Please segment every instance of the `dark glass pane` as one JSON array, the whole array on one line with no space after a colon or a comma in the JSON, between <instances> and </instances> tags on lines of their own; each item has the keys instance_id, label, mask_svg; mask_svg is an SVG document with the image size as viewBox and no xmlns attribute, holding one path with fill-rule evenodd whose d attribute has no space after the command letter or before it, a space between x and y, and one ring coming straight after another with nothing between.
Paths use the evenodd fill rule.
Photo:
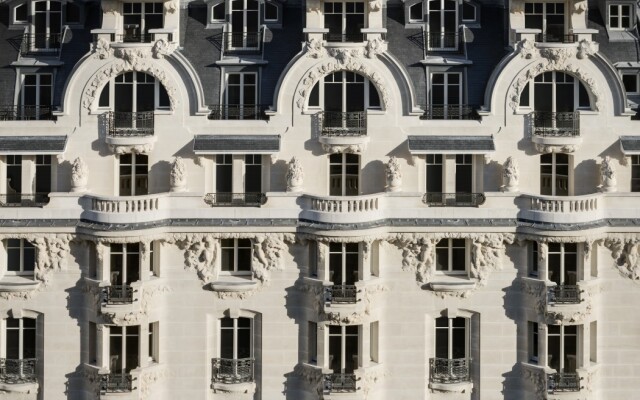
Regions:
<instances>
[{"instance_id":1,"label":"dark glass pane","mask_svg":"<svg viewBox=\"0 0 640 400\"><path fill-rule=\"evenodd\" d=\"M238 258L237 267L238 271L251 271L251 249L249 248L247 249L238 249Z\"/></svg>"},{"instance_id":2,"label":"dark glass pane","mask_svg":"<svg viewBox=\"0 0 640 400\"><path fill-rule=\"evenodd\" d=\"M410 7L410 19L416 21L422 21L423 17L423 15L422 2L418 2L420 3L415 4Z\"/></svg>"},{"instance_id":3,"label":"dark glass pane","mask_svg":"<svg viewBox=\"0 0 640 400\"><path fill-rule=\"evenodd\" d=\"M436 329L435 344L435 352L437 358L442 358L449 359L449 337L447 328Z\"/></svg>"},{"instance_id":4,"label":"dark glass pane","mask_svg":"<svg viewBox=\"0 0 640 400\"><path fill-rule=\"evenodd\" d=\"M244 358L251 358L251 333L250 329L238 329L237 336L238 341L237 346L237 358L241 359Z\"/></svg>"}]
</instances>

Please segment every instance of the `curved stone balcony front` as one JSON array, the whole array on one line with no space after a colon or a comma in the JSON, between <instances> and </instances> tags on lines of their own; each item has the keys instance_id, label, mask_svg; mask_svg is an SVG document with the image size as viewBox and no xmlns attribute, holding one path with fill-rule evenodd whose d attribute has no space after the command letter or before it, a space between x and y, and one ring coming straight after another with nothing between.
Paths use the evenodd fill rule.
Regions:
<instances>
[{"instance_id":1,"label":"curved stone balcony front","mask_svg":"<svg viewBox=\"0 0 640 400\"><path fill-rule=\"evenodd\" d=\"M601 220L605 215L604 211L606 199L600 193L581 196L541 196L525 194L515 201L519 204L519 218L530 221L553 223L581 223Z\"/></svg>"}]
</instances>

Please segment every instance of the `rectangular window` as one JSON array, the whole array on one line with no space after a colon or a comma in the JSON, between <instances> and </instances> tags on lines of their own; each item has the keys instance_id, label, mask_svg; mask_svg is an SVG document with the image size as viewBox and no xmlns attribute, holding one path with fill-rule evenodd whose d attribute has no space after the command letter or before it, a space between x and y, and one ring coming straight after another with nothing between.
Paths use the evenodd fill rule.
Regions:
<instances>
[{"instance_id":1,"label":"rectangular window","mask_svg":"<svg viewBox=\"0 0 640 400\"><path fill-rule=\"evenodd\" d=\"M358 243L337 243L333 242L329 244L329 280L335 285L341 286L346 285L355 285L359 277L359 261L360 255Z\"/></svg>"},{"instance_id":2,"label":"rectangular window","mask_svg":"<svg viewBox=\"0 0 640 400\"><path fill-rule=\"evenodd\" d=\"M35 185L35 189L36 193L41 194L47 194L51 192L52 160L51 155L36 155Z\"/></svg>"},{"instance_id":3,"label":"rectangular window","mask_svg":"<svg viewBox=\"0 0 640 400\"><path fill-rule=\"evenodd\" d=\"M466 274L466 239L441 239L436 245L436 271L453 274Z\"/></svg>"},{"instance_id":4,"label":"rectangular window","mask_svg":"<svg viewBox=\"0 0 640 400\"><path fill-rule=\"evenodd\" d=\"M359 194L359 164L360 158L359 154L343 153L329 155L330 183L330 196L355 196Z\"/></svg>"},{"instance_id":5,"label":"rectangular window","mask_svg":"<svg viewBox=\"0 0 640 400\"><path fill-rule=\"evenodd\" d=\"M539 352L538 348L539 342L538 323L534 322L528 322L529 334L528 336L529 340L529 361L534 363L538 363Z\"/></svg>"},{"instance_id":6,"label":"rectangular window","mask_svg":"<svg viewBox=\"0 0 640 400\"><path fill-rule=\"evenodd\" d=\"M558 286L571 285L576 285L578 281L578 261L579 263L577 243L548 243L548 280L555 282Z\"/></svg>"},{"instance_id":7,"label":"rectangular window","mask_svg":"<svg viewBox=\"0 0 640 400\"><path fill-rule=\"evenodd\" d=\"M631 192L640 192L640 155L631 155Z\"/></svg>"},{"instance_id":8,"label":"rectangular window","mask_svg":"<svg viewBox=\"0 0 640 400\"><path fill-rule=\"evenodd\" d=\"M129 285L140 280L140 265L141 261L140 252L140 243L112 243L110 246L110 283L114 286L118 286Z\"/></svg>"},{"instance_id":9,"label":"rectangular window","mask_svg":"<svg viewBox=\"0 0 640 400\"><path fill-rule=\"evenodd\" d=\"M537 29L541 30L542 36L538 37L538 41L545 42L560 42L564 41L565 29L564 3L556 2L537 2L535 3L525 3L525 28L530 29Z\"/></svg>"},{"instance_id":10,"label":"rectangular window","mask_svg":"<svg viewBox=\"0 0 640 400\"><path fill-rule=\"evenodd\" d=\"M35 268L36 258L36 251L33 245L25 239L6 239L7 263L7 269L8 273L21 274L25 274L27 275L32 274Z\"/></svg>"},{"instance_id":11,"label":"rectangular window","mask_svg":"<svg viewBox=\"0 0 640 400\"><path fill-rule=\"evenodd\" d=\"M631 4L610 4L609 7L609 28L613 30L620 30L629 29L633 27L632 20L633 22L633 13Z\"/></svg>"},{"instance_id":12,"label":"rectangular window","mask_svg":"<svg viewBox=\"0 0 640 400\"><path fill-rule=\"evenodd\" d=\"M5 344L5 356L7 360L22 360L35 362L37 350L36 349L36 319L28 318L7 318L5 321L6 325ZM23 365L23 374L29 374L35 376L35 363L29 368L29 363ZM13 362L15 370L20 371L20 365ZM5 368L9 369L9 364ZM28 373L26 369L31 369Z\"/></svg>"},{"instance_id":13,"label":"rectangular window","mask_svg":"<svg viewBox=\"0 0 640 400\"><path fill-rule=\"evenodd\" d=\"M221 239L221 271L231 273L246 275L251 274L251 260L252 256L251 241L250 239Z\"/></svg>"},{"instance_id":14,"label":"rectangular window","mask_svg":"<svg viewBox=\"0 0 640 400\"><path fill-rule=\"evenodd\" d=\"M549 153L541 155L540 174L540 189L541 195L562 196L569 196L569 155L562 153Z\"/></svg>"},{"instance_id":15,"label":"rectangular window","mask_svg":"<svg viewBox=\"0 0 640 400\"><path fill-rule=\"evenodd\" d=\"M457 154L456 157L456 171L455 180L456 194L472 193L473 189L473 155L467 154ZM460 200L463 200L465 196L461 196L464 197Z\"/></svg>"},{"instance_id":16,"label":"rectangular window","mask_svg":"<svg viewBox=\"0 0 640 400\"><path fill-rule=\"evenodd\" d=\"M26 120L48 119L51 115L51 110L53 90L52 89L53 81L52 74L40 73L38 74L28 74L22 75L22 83L19 100L19 110L18 108L19 119Z\"/></svg>"},{"instance_id":17,"label":"rectangular window","mask_svg":"<svg viewBox=\"0 0 640 400\"><path fill-rule=\"evenodd\" d=\"M466 0L463 4L462 9L462 20L465 22L476 21L477 18L476 13L476 7L468 2Z\"/></svg>"},{"instance_id":18,"label":"rectangular window","mask_svg":"<svg viewBox=\"0 0 640 400\"><path fill-rule=\"evenodd\" d=\"M449 360L458 359L465 359L468 355L469 340L467 324L467 319L462 317L450 318L443 316L436 319L435 336L435 352L436 358Z\"/></svg>"},{"instance_id":19,"label":"rectangular window","mask_svg":"<svg viewBox=\"0 0 640 400\"><path fill-rule=\"evenodd\" d=\"M625 89L626 92L630 94L635 94L639 92L640 92L638 88L638 76L635 72L634 74L624 74L622 75L622 79Z\"/></svg>"},{"instance_id":20,"label":"rectangular window","mask_svg":"<svg viewBox=\"0 0 640 400\"><path fill-rule=\"evenodd\" d=\"M265 21L274 22L278 21L278 7L274 4L270 2L265 2L264 5L264 19Z\"/></svg>"},{"instance_id":21,"label":"rectangular window","mask_svg":"<svg viewBox=\"0 0 640 400\"><path fill-rule=\"evenodd\" d=\"M120 165L119 167L120 177L119 196L135 196L148 194L148 156L144 154L138 154L130 153L120 155Z\"/></svg>"},{"instance_id":22,"label":"rectangular window","mask_svg":"<svg viewBox=\"0 0 640 400\"><path fill-rule=\"evenodd\" d=\"M123 5L123 42L150 42L152 38L149 34L149 30L163 28L163 2L145 3L133 3L125 2Z\"/></svg>"},{"instance_id":23,"label":"rectangular window","mask_svg":"<svg viewBox=\"0 0 640 400\"><path fill-rule=\"evenodd\" d=\"M465 114L461 108L463 98L462 85L462 74L458 72L449 72L447 73L431 73L431 80L430 105L430 119L461 119Z\"/></svg>"},{"instance_id":24,"label":"rectangular window","mask_svg":"<svg viewBox=\"0 0 640 400\"><path fill-rule=\"evenodd\" d=\"M379 362L379 322L375 321L370 323L370 360L373 362Z\"/></svg>"},{"instance_id":25,"label":"rectangular window","mask_svg":"<svg viewBox=\"0 0 640 400\"><path fill-rule=\"evenodd\" d=\"M14 19L15 23L24 23L28 22L28 3L23 3L23 4L16 6L14 10Z\"/></svg>"},{"instance_id":26,"label":"rectangular window","mask_svg":"<svg viewBox=\"0 0 640 400\"><path fill-rule=\"evenodd\" d=\"M211 16L212 18L212 22L222 22L226 21L226 1L222 1L222 2L212 6Z\"/></svg>"},{"instance_id":27,"label":"rectangular window","mask_svg":"<svg viewBox=\"0 0 640 400\"><path fill-rule=\"evenodd\" d=\"M257 73L253 72L244 72L240 73L231 73L227 74L226 86L224 102L224 113L225 119L258 119L257 105L258 93Z\"/></svg>"},{"instance_id":28,"label":"rectangular window","mask_svg":"<svg viewBox=\"0 0 640 400\"><path fill-rule=\"evenodd\" d=\"M308 322L308 363L317 363L317 323L313 322Z\"/></svg>"},{"instance_id":29,"label":"rectangular window","mask_svg":"<svg viewBox=\"0 0 640 400\"><path fill-rule=\"evenodd\" d=\"M349 1L345 2L324 2L324 28L330 30L326 37L329 42L358 42L363 40L361 29L365 27L365 9L364 2L353 2Z\"/></svg>"},{"instance_id":30,"label":"rectangular window","mask_svg":"<svg viewBox=\"0 0 640 400\"><path fill-rule=\"evenodd\" d=\"M22 155L6 155L6 162L6 199L7 203L20 203L22 199L21 195L22 193Z\"/></svg>"},{"instance_id":31,"label":"rectangular window","mask_svg":"<svg viewBox=\"0 0 640 400\"><path fill-rule=\"evenodd\" d=\"M358 368L359 362L359 326L355 325L349 326L336 326L332 325L328 327L329 329L329 368L335 373L346 373L351 374Z\"/></svg>"},{"instance_id":32,"label":"rectangular window","mask_svg":"<svg viewBox=\"0 0 640 400\"><path fill-rule=\"evenodd\" d=\"M252 319L243 317L237 318L233 318L225 317L220 320L220 343L219 352L220 358L227 360L239 360L251 358L253 354L252 331Z\"/></svg>"},{"instance_id":33,"label":"rectangular window","mask_svg":"<svg viewBox=\"0 0 640 400\"><path fill-rule=\"evenodd\" d=\"M426 193L443 193L443 154L430 154L426 156ZM442 201L442 199L434 199L437 201Z\"/></svg>"},{"instance_id":34,"label":"rectangular window","mask_svg":"<svg viewBox=\"0 0 640 400\"><path fill-rule=\"evenodd\" d=\"M249 195L258 193L262 193L262 155L245 155L245 175L244 180L245 190L245 194Z\"/></svg>"},{"instance_id":35,"label":"rectangular window","mask_svg":"<svg viewBox=\"0 0 640 400\"><path fill-rule=\"evenodd\" d=\"M530 248L531 249L530 253L529 270L529 275L533 277L537 277L538 275L539 267L538 262L539 264L538 242L532 240Z\"/></svg>"},{"instance_id":36,"label":"rectangular window","mask_svg":"<svg viewBox=\"0 0 640 400\"><path fill-rule=\"evenodd\" d=\"M88 325L89 336L88 351L89 363L93 365L97 364L97 327L95 322L89 322Z\"/></svg>"},{"instance_id":37,"label":"rectangular window","mask_svg":"<svg viewBox=\"0 0 640 400\"><path fill-rule=\"evenodd\" d=\"M139 367L139 349L140 343L139 339L140 333L140 326L109 326L109 368L111 373L128 373L132 370Z\"/></svg>"},{"instance_id":38,"label":"rectangular window","mask_svg":"<svg viewBox=\"0 0 640 400\"><path fill-rule=\"evenodd\" d=\"M216 155L216 193L232 193L232 184L233 178L232 174L233 170L233 157L229 153L224 155ZM229 202L232 199L229 197Z\"/></svg>"},{"instance_id":39,"label":"rectangular window","mask_svg":"<svg viewBox=\"0 0 640 400\"><path fill-rule=\"evenodd\" d=\"M559 372L563 372L574 373L578 367L577 362L578 338L578 326L574 325L548 325L547 330L547 346L548 354L547 359L549 367L554 369Z\"/></svg>"},{"instance_id":40,"label":"rectangular window","mask_svg":"<svg viewBox=\"0 0 640 400\"><path fill-rule=\"evenodd\" d=\"M412 22L419 22L423 21L424 15L423 6L423 2L421 1L409 7L409 21Z\"/></svg>"}]
</instances>

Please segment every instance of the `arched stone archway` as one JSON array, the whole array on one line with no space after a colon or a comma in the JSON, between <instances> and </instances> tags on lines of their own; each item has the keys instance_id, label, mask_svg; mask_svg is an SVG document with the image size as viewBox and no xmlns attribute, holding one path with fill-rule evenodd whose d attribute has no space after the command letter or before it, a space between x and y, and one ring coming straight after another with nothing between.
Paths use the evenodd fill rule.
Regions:
<instances>
[{"instance_id":1,"label":"arched stone archway","mask_svg":"<svg viewBox=\"0 0 640 400\"><path fill-rule=\"evenodd\" d=\"M116 49L100 48L100 41L96 47L95 57L101 59L113 58L113 61L99 69L91 78L82 95L81 105L90 112L94 108L94 104L102 89L108 81L116 76L126 72L135 71L146 73L156 78L166 89L171 105L171 109L175 109L179 102L177 94L177 90L170 80L166 72L153 58L162 58L168 54L167 48L163 46L162 41L158 41L151 49L118 48Z\"/></svg>"}]
</instances>

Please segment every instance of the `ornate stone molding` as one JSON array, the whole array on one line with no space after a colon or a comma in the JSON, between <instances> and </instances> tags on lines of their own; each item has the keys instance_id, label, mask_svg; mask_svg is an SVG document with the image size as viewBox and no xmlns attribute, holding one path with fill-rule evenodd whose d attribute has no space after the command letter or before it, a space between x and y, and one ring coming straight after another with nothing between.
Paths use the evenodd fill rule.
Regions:
<instances>
[{"instance_id":1,"label":"ornate stone molding","mask_svg":"<svg viewBox=\"0 0 640 400\"><path fill-rule=\"evenodd\" d=\"M100 383L101 379L99 373L99 368L86 364L82 364L82 367L79 372L80 377L86 381L90 389L90 392L94 394L94 398L99 398L100 394Z\"/></svg>"},{"instance_id":2,"label":"ornate stone molding","mask_svg":"<svg viewBox=\"0 0 640 400\"><path fill-rule=\"evenodd\" d=\"M389 160L385 167L386 183L386 192L396 192L400 190L402 183L402 175L399 161L395 156L391 156Z\"/></svg>"},{"instance_id":3,"label":"ornate stone molding","mask_svg":"<svg viewBox=\"0 0 640 400\"><path fill-rule=\"evenodd\" d=\"M271 271L276 270L282 270L284 267L284 256L288 251L288 245L284 242L294 243L295 239L294 235L285 235L271 234L267 235L258 235L253 242L253 260L252 264L253 276L263 284L269 283Z\"/></svg>"},{"instance_id":4,"label":"ornate stone molding","mask_svg":"<svg viewBox=\"0 0 640 400\"><path fill-rule=\"evenodd\" d=\"M9 301L12 300L28 300L33 297L34 291L3 291L1 292L0 293L0 299Z\"/></svg>"},{"instance_id":5,"label":"ornate stone molding","mask_svg":"<svg viewBox=\"0 0 640 400\"><path fill-rule=\"evenodd\" d=\"M331 58L311 68L305 75L301 81L296 92L296 105L302 111L307 103L307 99L314 85L324 76L337 71L345 70L355 72L365 76L374 84L379 92L383 106L386 109L391 106L390 94L385 81L381 76L362 61L366 60L363 48L330 48L326 52Z\"/></svg>"},{"instance_id":6,"label":"ornate stone molding","mask_svg":"<svg viewBox=\"0 0 640 400\"><path fill-rule=\"evenodd\" d=\"M110 45L110 42L103 38L98 38L94 45L93 49L94 53L94 57L98 59L106 59L113 56L113 50Z\"/></svg>"},{"instance_id":7,"label":"ornate stone molding","mask_svg":"<svg viewBox=\"0 0 640 400\"><path fill-rule=\"evenodd\" d=\"M510 108L515 112L518 108L521 94L524 87L538 75L545 72L552 71L558 71L567 72L577 77L590 89L594 102L594 110L599 111L602 107L602 103L601 94L596 81L586 73L578 66L571 63L574 59L579 60L587 58L596 52L596 46L591 42L583 40L579 43L577 47L553 47L537 48L530 40L526 39L518 43L518 50L521 57L528 59L537 58L538 55L543 58L532 63L525 71L520 73L512 83L510 92L508 96Z\"/></svg>"},{"instance_id":8,"label":"ornate stone molding","mask_svg":"<svg viewBox=\"0 0 640 400\"><path fill-rule=\"evenodd\" d=\"M294 156L288 164L286 177L287 185L287 192L298 192L302 190L302 187L304 178L304 174L301 162L298 158Z\"/></svg>"},{"instance_id":9,"label":"ornate stone molding","mask_svg":"<svg viewBox=\"0 0 640 400\"><path fill-rule=\"evenodd\" d=\"M367 40L365 47L365 53L366 57L371 59L375 58L379 54L381 54L387 51L387 42L380 37L378 37L371 39Z\"/></svg>"},{"instance_id":10,"label":"ornate stone molding","mask_svg":"<svg viewBox=\"0 0 640 400\"><path fill-rule=\"evenodd\" d=\"M35 279L41 281L44 286L49 285L52 272L66 269L66 259L70 252L70 242L73 236L64 234L51 237L38 237L28 240L37 248L36 265L34 273Z\"/></svg>"},{"instance_id":11,"label":"ornate stone molding","mask_svg":"<svg viewBox=\"0 0 640 400\"><path fill-rule=\"evenodd\" d=\"M215 265L218 249L218 244L216 239L211 234L199 237L192 236L178 242L179 246L185 251L185 269L196 271L199 279L206 284L213 282L217 277L217 271L215 271Z\"/></svg>"},{"instance_id":12,"label":"ornate stone molding","mask_svg":"<svg viewBox=\"0 0 640 400\"><path fill-rule=\"evenodd\" d=\"M81 157L77 157L72 164L71 183L71 192L81 192L86 191L87 187L88 180L89 174L88 165L83 161Z\"/></svg>"},{"instance_id":13,"label":"ornate stone molding","mask_svg":"<svg viewBox=\"0 0 640 400\"><path fill-rule=\"evenodd\" d=\"M389 371L381 365L376 366L363 368L365 369L361 377L361 382L363 394L365 399L368 398L368 395L372 388L386 377L390 375Z\"/></svg>"},{"instance_id":14,"label":"ornate stone molding","mask_svg":"<svg viewBox=\"0 0 640 400\"><path fill-rule=\"evenodd\" d=\"M170 192L182 192L186 191L187 187L187 169L184 160L180 157L176 157L173 162L171 167L170 176Z\"/></svg>"},{"instance_id":15,"label":"ornate stone molding","mask_svg":"<svg viewBox=\"0 0 640 400\"><path fill-rule=\"evenodd\" d=\"M102 10L104 13L109 14L118 14L119 8L119 2L115 0L102 0L101 2Z\"/></svg>"},{"instance_id":16,"label":"ornate stone molding","mask_svg":"<svg viewBox=\"0 0 640 400\"><path fill-rule=\"evenodd\" d=\"M320 396L323 392L323 378L322 369L318 367L306 364L297 364L294 368L293 374L301 379L306 384L310 391L316 393Z\"/></svg>"},{"instance_id":17,"label":"ornate stone molding","mask_svg":"<svg viewBox=\"0 0 640 400\"><path fill-rule=\"evenodd\" d=\"M503 184L501 188L503 192L517 192L519 184L519 169L518 164L516 159L510 156L506 160L503 166L502 179Z\"/></svg>"},{"instance_id":18,"label":"ornate stone molding","mask_svg":"<svg viewBox=\"0 0 640 400\"><path fill-rule=\"evenodd\" d=\"M369 0L368 5L369 3L369 10L372 12L377 12L381 10L382 6L382 1L380 0Z\"/></svg>"},{"instance_id":19,"label":"ornate stone molding","mask_svg":"<svg viewBox=\"0 0 640 400\"><path fill-rule=\"evenodd\" d=\"M478 285L482 286L486 285L489 276L493 271L502 270L502 258L505 254L506 248L505 244L512 244L514 241L514 235L508 234L488 234L474 237L472 240L470 274L472 278L478 279Z\"/></svg>"},{"instance_id":20,"label":"ornate stone molding","mask_svg":"<svg viewBox=\"0 0 640 400\"><path fill-rule=\"evenodd\" d=\"M102 313L102 319L108 323L125 326L128 325L135 325L145 322L148 317L152 299L157 296L171 291L170 287L163 285L157 285L147 284L139 289L141 293L139 300L139 309L125 312L109 311Z\"/></svg>"},{"instance_id":21,"label":"ornate stone molding","mask_svg":"<svg viewBox=\"0 0 640 400\"><path fill-rule=\"evenodd\" d=\"M158 39L153 45L151 50L153 57L157 59L161 59L173 53L176 49L176 44L168 42L166 39Z\"/></svg>"},{"instance_id":22,"label":"ornate stone molding","mask_svg":"<svg viewBox=\"0 0 640 400\"><path fill-rule=\"evenodd\" d=\"M322 58L327 54L326 50L324 46L325 42L323 40L315 38L311 38L310 40L306 41L304 47L304 51L307 57L314 58Z\"/></svg>"},{"instance_id":23,"label":"ornate stone molding","mask_svg":"<svg viewBox=\"0 0 640 400\"><path fill-rule=\"evenodd\" d=\"M524 379L532 385L533 389L533 393L535 396L536 400L545 400L547 393L547 387L546 374L543 368L539 368L527 367L523 367L523 373Z\"/></svg>"},{"instance_id":24,"label":"ornate stone molding","mask_svg":"<svg viewBox=\"0 0 640 400\"><path fill-rule=\"evenodd\" d=\"M553 145L537 143L533 143L537 152L545 154L548 153L574 153L577 149L579 145L571 145L567 144L557 145Z\"/></svg>"},{"instance_id":25,"label":"ornate stone molding","mask_svg":"<svg viewBox=\"0 0 640 400\"><path fill-rule=\"evenodd\" d=\"M171 14L175 13L178 9L179 4L178 1L179 0L166 0L164 3L164 7L166 11L170 14Z\"/></svg>"},{"instance_id":26,"label":"ornate stone molding","mask_svg":"<svg viewBox=\"0 0 640 400\"><path fill-rule=\"evenodd\" d=\"M348 153L359 154L363 153L366 149L367 143L356 144L346 145L338 145L332 144L322 143L322 147L325 152L330 154L343 153Z\"/></svg>"},{"instance_id":27,"label":"ornate stone molding","mask_svg":"<svg viewBox=\"0 0 640 400\"><path fill-rule=\"evenodd\" d=\"M546 285L544 281L528 279L520 279L520 283L519 287L521 292L526 295L531 297L534 301L534 308L538 315L544 315L546 308L546 296L547 294L546 289Z\"/></svg>"},{"instance_id":28,"label":"ornate stone molding","mask_svg":"<svg viewBox=\"0 0 640 400\"><path fill-rule=\"evenodd\" d=\"M177 90L164 70L157 65L153 58L161 58L171 53L176 47L171 45L158 44L165 39L161 39L154 44L152 48L118 48L114 50L110 48L105 48L103 43L99 48L97 44L94 49L97 58L104 59L110 58L112 54L116 58L94 74L83 94L82 106L86 109L90 110L103 87L112 78L125 72L133 71L137 71L149 74L159 80L166 90L171 104L171 108L175 109L178 103Z\"/></svg>"},{"instance_id":29,"label":"ornate stone molding","mask_svg":"<svg viewBox=\"0 0 640 400\"><path fill-rule=\"evenodd\" d=\"M615 266L622 275L637 283L640 283L640 237L630 237L626 238L620 237L610 237L604 240L604 246L610 250L615 261Z\"/></svg>"},{"instance_id":30,"label":"ornate stone molding","mask_svg":"<svg viewBox=\"0 0 640 400\"><path fill-rule=\"evenodd\" d=\"M157 382L162 380L168 376L168 372L166 368L162 365L158 365L148 368L144 369L141 373L138 379L139 383L139 390L140 400L146 400L150 398L150 394L152 386Z\"/></svg>"},{"instance_id":31,"label":"ornate stone molding","mask_svg":"<svg viewBox=\"0 0 640 400\"><path fill-rule=\"evenodd\" d=\"M422 285L430 281L435 269L435 246L439 239L432 237L408 234L400 234L389 241L394 244L402 250L402 270L414 271L417 282Z\"/></svg>"}]
</instances>

